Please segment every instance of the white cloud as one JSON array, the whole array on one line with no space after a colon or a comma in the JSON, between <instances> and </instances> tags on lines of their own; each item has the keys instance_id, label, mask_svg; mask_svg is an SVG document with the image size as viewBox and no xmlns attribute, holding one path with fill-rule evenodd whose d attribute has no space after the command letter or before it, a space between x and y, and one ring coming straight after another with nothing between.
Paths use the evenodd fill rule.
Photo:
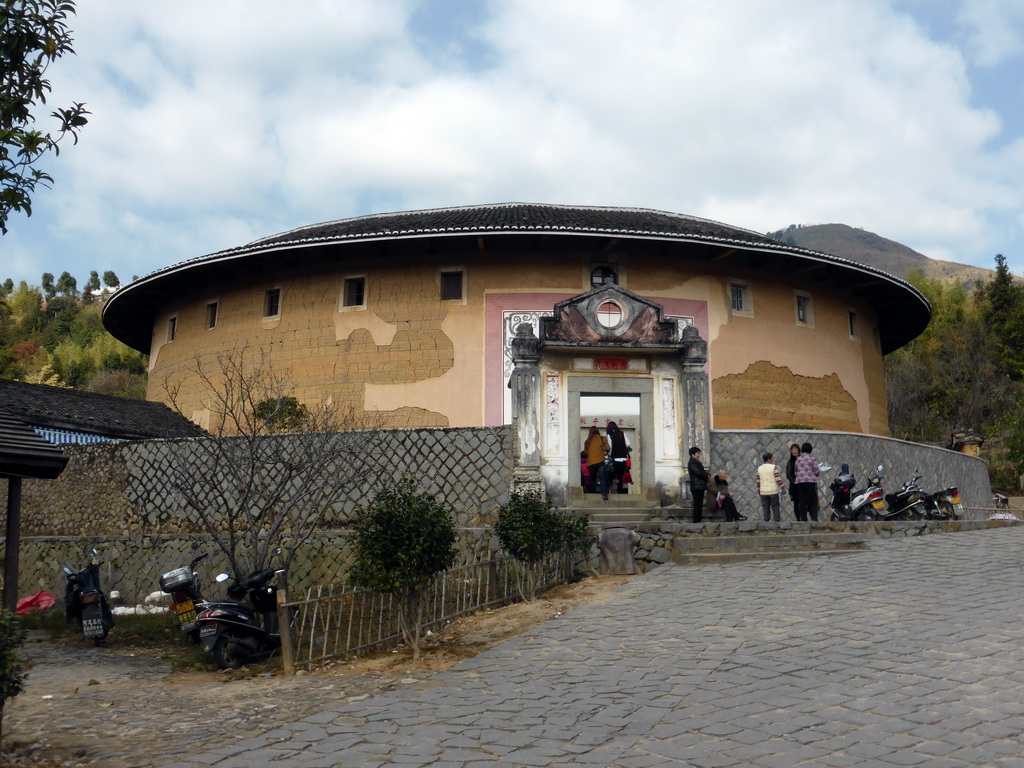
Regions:
<instances>
[{"instance_id":1,"label":"white cloud","mask_svg":"<svg viewBox=\"0 0 1024 768\"><path fill-rule=\"evenodd\" d=\"M956 18L965 29L973 62L981 66L995 66L1024 53L1024 6L1017 0L964 0L961 4Z\"/></svg>"},{"instance_id":2,"label":"white cloud","mask_svg":"<svg viewBox=\"0 0 1024 768\"><path fill-rule=\"evenodd\" d=\"M656 207L699 215L764 232L794 223L844 222L912 245L932 244L946 258L988 262L1007 239L1019 237L1024 154L993 111L974 107L965 53L926 36L922 27L884 3L732 0L647 0L522 0L490 4L484 27L464 32L487 49L487 67L473 69L451 39L421 40L409 27L413 12L427 13L432 3L308 2L287 6L260 0L208 3L191 0L167 7L89 0L75 20L77 59L53 67L54 105L84 99L94 114L79 144L51 164L58 185L37 201L47 215L15 223L19 237L5 239L25 277L67 268L63 261L80 256L92 268L137 274L294 226L382 210L514 200ZM990 0L963 18L994 51L1013 52L1013 45L992 30L993 19L1011 19L1012 6Z\"/></svg>"}]
</instances>

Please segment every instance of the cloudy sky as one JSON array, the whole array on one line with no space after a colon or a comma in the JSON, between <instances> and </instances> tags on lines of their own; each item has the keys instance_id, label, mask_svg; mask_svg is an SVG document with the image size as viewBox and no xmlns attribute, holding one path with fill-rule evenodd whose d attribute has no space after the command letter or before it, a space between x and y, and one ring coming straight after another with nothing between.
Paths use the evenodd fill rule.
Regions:
<instances>
[{"instance_id":1,"label":"cloudy sky","mask_svg":"<svg viewBox=\"0 0 1024 768\"><path fill-rule=\"evenodd\" d=\"M69 271L83 284L90 270L113 270L123 279L301 225L377 212L496 202L538 202L649 207L692 214L763 232L797 224L838 222L867 229L938 258L991 267L995 253L1004 253L1014 273L1024 273L1024 7L1020 0L303 0L178 0L173 3L84 0L72 21L77 54L50 68L53 93L44 112L82 100L93 114L78 143L40 165L56 179L52 189L37 191L32 218L16 215L0 242L0 276L38 284L42 273Z\"/></svg>"}]
</instances>

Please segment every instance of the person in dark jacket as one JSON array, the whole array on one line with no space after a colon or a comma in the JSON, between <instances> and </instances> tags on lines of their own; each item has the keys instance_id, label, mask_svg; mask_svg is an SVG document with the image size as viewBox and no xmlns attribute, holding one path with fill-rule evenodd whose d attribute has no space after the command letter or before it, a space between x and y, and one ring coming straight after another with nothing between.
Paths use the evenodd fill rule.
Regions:
<instances>
[{"instance_id":1,"label":"person in dark jacket","mask_svg":"<svg viewBox=\"0 0 1024 768\"><path fill-rule=\"evenodd\" d=\"M692 518L692 523L701 523L705 492L710 478L708 472L700 461L701 449L695 446L690 448L689 453L688 472L690 480L690 488L693 499Z\"/></svg>"},{"instance_id":2,"label":"person in dark jacket","mask_svg":"<svg viewBox=\"0 0 1024 768\"><path fill-rule=\"evenodd\" d=\"M732 495L729 489L726 470L722 469L710 479L706 495L706 501L705 508L710 512L721 508L726 522L735 522L748 520L745 516L739 514Z\"/></svg>"},{"instance_id":3,"label":"person in dark jacket","mask_svg":"<svg viewBox=\"0 0 1024 768\"><path fill-rule=\"evenodd\" d=\"M608 478L609 493L613 479L616 484L618 494L628 493L628 486L624 486L623 479L627 467L626 463L629 458L631 447L625 434L614 421L608 421L606 433L611 446L610 453L613 459L613 465L612 476Z\"/></svg>"},{"instance_id":4,"label":"person in dark jacket","mask_svg":"<svg viewBox=\"0 0 1024 768\"><path fill-rule=\"evenodd\" d=\"M794 506L794 517L796 514L797 503L795 486L796 480L796 472L795 465L797 457L800 455L800 447L797 443L793 443L790 447L790 455L786 467L786 476L788 481L790 498L793 502Z\"/></svg>"}]
</instances>

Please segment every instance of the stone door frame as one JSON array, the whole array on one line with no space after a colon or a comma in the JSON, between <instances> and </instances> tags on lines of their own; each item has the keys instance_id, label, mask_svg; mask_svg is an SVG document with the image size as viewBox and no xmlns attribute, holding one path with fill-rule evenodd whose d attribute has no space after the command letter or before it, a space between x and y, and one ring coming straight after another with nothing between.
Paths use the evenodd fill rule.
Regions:
<instances>
[{"instance_id":1,"label":"stone door frame","mask_svg":"<svg viewBox=\"0 0 1024 768\"><path fill-rule=\"evenodd\" d=\"M579 427L580 413L580 397L585 394L604 395L640 395L639 427L638 432L640 460L631 470L637 478L640 492L646 494L655 488L655 461L654 378L650 376L589 376L569 374L566 378L567 416L564 436L570 457L575 456L571 448ZM572 484L572 472L565 491L567 495ZM639 477L634 471L639 468Z\"/></svg>"}]
</instances>

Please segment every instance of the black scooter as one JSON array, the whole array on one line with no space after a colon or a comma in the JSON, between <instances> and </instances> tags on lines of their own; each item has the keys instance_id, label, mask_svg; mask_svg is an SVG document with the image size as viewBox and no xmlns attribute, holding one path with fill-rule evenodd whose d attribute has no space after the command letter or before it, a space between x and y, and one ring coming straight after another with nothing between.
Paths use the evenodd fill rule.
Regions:
<instances>
[{"instance_id":1,"label":"black scooter","mask_svg":"<svg viewBox=\"0 0 1024 768\"><path fill-rule=\"evenodd\" d=\"M904 483L900 490L892 494L886 494L887 510L886 517L915 520L924 518L926 514L925 494L917 483L922 476L919 469L915 469L912 479Z\"/></svg>"},{"instance_id":2,"label":"black scooter","mask_svg":"<svg viewBox=\"0 0 1024 768\"><path fill-rule=\"evenodd\" d=\"M98 551L93 548L89 564L76 573L66 565L62 567L67 580L65 595L65 606L67 623L75 622L82 633L83 639L92 639L96 647L100 646L114 625L113 615L106 598L100 587Z\"/></svg>"},{"instance_id":3,"label":"black scooter","mask_svg":"<svg viewBox=\"0 0 1024 768\"><path fill-rule=\"evenodd\" d=\"M209 554L201 554L194 558L188 567L177 568L161 575L159 581L161 590L172 596L172 609L175 614L177 626L182 633L193 642L198 644L200 640L199 633L198 612L205 603L201 595L201 585L196 566L203 560L207 558Z\"/></svg>"},{"instance_id":4,"label":"black scooter","mask_svg":"<svg viewBox=\"0 0 1024 768\"><path fill-rule=\"evenodd\" d=\"M842 463L839 475L829 484L829 489L832 494L830 505L833 520L842 521L855 520L856 516L851 507L852 493L857 479L849 470L848 464Z\"/></svg>"},{"instance_id":5,"label":"black scooter","mask_svg":"<svg viewBox=\"0 0 1024 768\"><path fill-rule=\"evenodd\" d=\"M884 516L886 508L883 491L881 486L884 467L879 464L875 474L868 478L868 485L860 490L855 490L856 477L849 471L848 465L843 463L839 474L832 482L829 487L833 495L830 504L832 511L832 519L838 521L869 521Z\"/></svg>"},{"instance_id":6,"label":"black scooter","mask_svg":"<svg viewBox=\"0 0 1024 768\"><path fill-rule=\"evenodd\" d=\"M222 669L236 669L251 661L267 658L282 645L277 610L276 589L268 583L284 571L268 568L256 572L243 579L238 579L226 589L229 600L209 604L198 614L199 634L206 650L211 653L217 666ZM219 574L216 581L222 582L232 578L227 574ZM247 594L249 602L242 602ZM292 609L292 620L296 612Z\"/></svg>"},{"instance_id":7,"label":"black scooter","mask_svg":"<svg viewBox=\"0 0 1024 768\"><path fill-rule=\"evenodd\" d=\"M954 520L962 518L965 513L958 487L951 487L925 495L926 514L929 519Z\"/></svg>"}]
</instances>

